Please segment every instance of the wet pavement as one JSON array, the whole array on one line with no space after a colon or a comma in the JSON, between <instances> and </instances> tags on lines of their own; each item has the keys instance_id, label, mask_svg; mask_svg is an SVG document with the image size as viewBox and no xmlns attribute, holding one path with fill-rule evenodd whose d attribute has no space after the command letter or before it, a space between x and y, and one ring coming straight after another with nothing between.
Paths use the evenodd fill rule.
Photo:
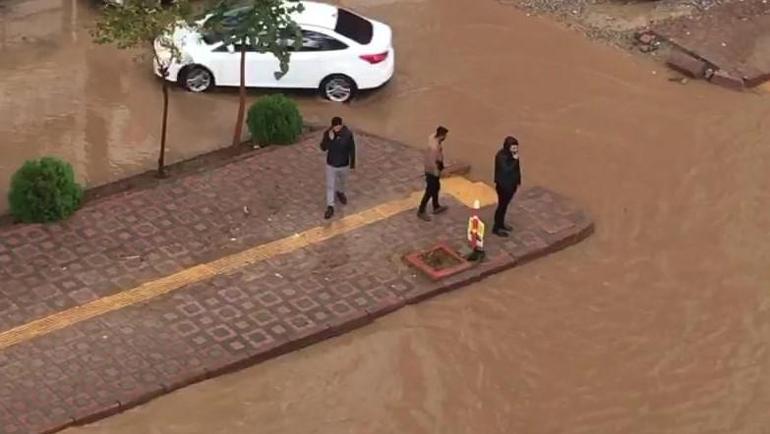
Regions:
<instances>
[{"instance_id":1,"label":"wet pavement","mask_svg":"<svg viewBox=\"0 0 770 434\"><path fill-rule=\"evenodd\" d=\"M446 151L472 163L476 179L490 180L492 154L507 133L520 137L526 184L543 184L584 204L597 221L596 236L576 248L482 282L470 289L395 313L365 329L233 375L191 387L138 409L74 432L100 433L252 433L257 426L261 432L374 433L508 433L513 432L764 433L770 417L768 288L770 277L770 178L770 95L761 93L731 93L705 83L673 84L663 66L593 42L542 17L532 17L493 2L412 0L344 2L394 25L398 55L396 81L347 107L337 107L308 96L301 97L303 112L320 121L339 113L356 126L420 146L435 123L446 123L451 131ZM55 89L52 72L35 72L49 80L11 91L6 82L22 83L27 71L6 66L12 57L3 45L3 94L30 95L23 115L2 106L2 145L17 162L46 148L80 156L82 172L88 152L109 156L88 168L92 176L151 168L158 120L152 110L92 109L92 131L110 131L110 149L83 146L85 108L72 115L80 127L44 130L32 114L48 107L37 89ZM229 91L200 96L174 92L172 103L173 117L196 121L172 124L173 156L228 142L236 97ZM94 74L121 83L139 108L161 98L147 72L110 61L102 67L113 74ZM63 31L59 61L75 59L73 70L84 71L82 41ZM58 51L39 46L40 57L18 48L15 57L44 70ZM125 130L146 140L126 140L116 132ZM81 87L67 94L81 99Z\"/></svg>"},{"instance_id":2,"label":"wet pavement","mask_svg":"<svg viewBox=\"0 0 770 434\"><path fill-rule=\"evenodd\" d=\"M112 415L184 386L278 356L367 325L383 315L573 245L594 232L590 218L567 199L540 187L522 190L508 217L515 228L507 238L486 239L485 259L436 282L404 263L404 256L429 250L440 242L456 252L462 245L473 201L481 200L480 216L489 222L497 196L491 187L456 176L444 179L442 203L450 209L427 223L416 218L415 211L422 194L420 151L359 133L356 171L351 172L347 206L337 206L336 219L323 221L324 156L317 147L322 133L317 133L295 145L268 149L218 168L177 177L159 186L118 195L87 205L65 223L46 225L17 225L0 229L0 315L0 433L52 432ZM306 177L287 177L292 173L306 173Z\"/></svg>"}]
</instances>

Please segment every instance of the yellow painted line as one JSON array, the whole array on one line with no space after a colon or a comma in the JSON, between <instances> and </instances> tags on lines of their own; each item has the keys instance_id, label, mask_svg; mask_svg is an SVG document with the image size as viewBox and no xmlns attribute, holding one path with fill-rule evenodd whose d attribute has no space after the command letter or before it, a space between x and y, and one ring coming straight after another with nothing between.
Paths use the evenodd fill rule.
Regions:
<instances>
[{"instance_id":1,"label":"yellow painted line","mask_svg":"<svg viewBox=\"0 0 770 434\"><path fill-rule=\"evenodd\" d=\"M442 190L446 191L462 203L470 208L475 200L479 200L481 207L492 205L497 203L497 196L495 190L483 182L471 182L465 178L459 177L453 177L442 180Z\"/></svg>"},{"instance_id":2,"label":"yellow painted line","mask_svg":"<svg viewBox=\"0 0 770 434\"><path fill-rule=\"evenodd\" d=\"M92 318L158 297L197 282L230 272L255 263L333 238L414 208L421 197L422 192L416 192L406 198L385 203L370 209L343 218L325 226L315 227L304 232L264 244L206 263L194 266L173 274L148 282L126 291L89 302L16 327L0 333L0 350L4 349L39 336L47 334ZM474 199L467 199L478 193L483 206L489 204L490 194L495 194L493 190L482 183L472 183L464 178L454 177L443 181L443 189L467 206L471 206Z\"/></svg>"}]
</instances>

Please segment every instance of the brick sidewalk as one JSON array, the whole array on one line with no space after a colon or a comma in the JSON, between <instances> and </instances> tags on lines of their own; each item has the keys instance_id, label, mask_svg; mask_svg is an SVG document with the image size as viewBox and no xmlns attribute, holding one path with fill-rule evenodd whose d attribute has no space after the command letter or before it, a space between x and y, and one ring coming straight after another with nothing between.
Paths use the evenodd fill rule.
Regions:
<instances>
[{"instance_id":1,"label":"brick sidewalk","mask_svg":"<svg viewBox=\"0 0 770 434\"><path fill-rule=\"evenodd\" d=\"M133 305L0 349L0 433L31 433L52 431L104 417L191 383L270 358L355 328L398 308L572 244L590 234L593 228L589 218L564 198L538 187L520 192L510 214L517 231L508 240L489 239L486 263L440 283L431 282L404 265L400 257L411 251L444 240L459 247L469 211L462 204L447 197L451 210L431 223L418 222L412 209L324 241L192 284L142 304ZM109 296L200 263L316 227L323 222L323 158L315 149L317 136L297 145L263 152L211 171L171 180L156 188L113 197L89 205L66 223L47 226L18 226L0 230L0 332L103 296ZM410 148L359 134L359 167L352 176L348 215L403 197L422 188L419 153ZM481 210L487 222L492 209Z\"/></svg>"},{"instance_id":2,"label":"brick sidewalk","mask_svg":"<svg viewBox=\"0 0 770 434\"><path fill-rule=\"evenodd\" d=\"M0 228L0 326L3 330L42 316L120 291L193 265L319 225L325 208L324 159L317 146L320 135L314 134L298 145L282 148L269 148L253 157L207 172L171 180L160 188L113 196L83 209L67 222L45 226L35 225ZM359 168L351 175L351 202L343 211L348 213L360 211L381 202L401 197L421 187L420 164L415 151L404 146L366 136L359 136Z\"/></svg>"}]
</instances>

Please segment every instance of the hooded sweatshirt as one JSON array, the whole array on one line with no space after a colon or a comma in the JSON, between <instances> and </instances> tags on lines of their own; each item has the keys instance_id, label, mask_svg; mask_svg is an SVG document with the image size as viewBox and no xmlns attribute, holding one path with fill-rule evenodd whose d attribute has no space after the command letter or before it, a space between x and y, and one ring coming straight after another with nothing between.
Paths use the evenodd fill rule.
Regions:
<instances>
[{"instance_id":1,"label":"hooded sweatshirt","mask_svg":"<svg viewBox=\"0 0 770 434\"><path fill-rule=\"evenodd\" d=\"M495 158L495 182L499 187L507 189L516 189L521 183L521 169L519 159L513 155L510 149L504 149L499 150Z\"/></svg>"}]
</instances>

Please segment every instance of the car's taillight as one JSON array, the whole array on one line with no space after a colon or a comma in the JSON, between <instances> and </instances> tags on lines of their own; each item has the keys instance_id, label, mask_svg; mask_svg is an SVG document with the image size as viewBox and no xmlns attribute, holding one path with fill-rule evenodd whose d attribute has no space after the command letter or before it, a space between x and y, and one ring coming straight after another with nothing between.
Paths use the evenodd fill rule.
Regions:
<instances>
[{"instance_id":1,"label":"car's taillight","mask_svg":"<svg viewBox=\"0 0 770 434\"><path fill-rule=\"evenodd\" d=\"M371 64L376 64L382 62L387 59L388 55L388 52L382 52L384 53L365 55L361 55L360 57L361 59L366 61Z\"/></svg>"}]
</instances>

